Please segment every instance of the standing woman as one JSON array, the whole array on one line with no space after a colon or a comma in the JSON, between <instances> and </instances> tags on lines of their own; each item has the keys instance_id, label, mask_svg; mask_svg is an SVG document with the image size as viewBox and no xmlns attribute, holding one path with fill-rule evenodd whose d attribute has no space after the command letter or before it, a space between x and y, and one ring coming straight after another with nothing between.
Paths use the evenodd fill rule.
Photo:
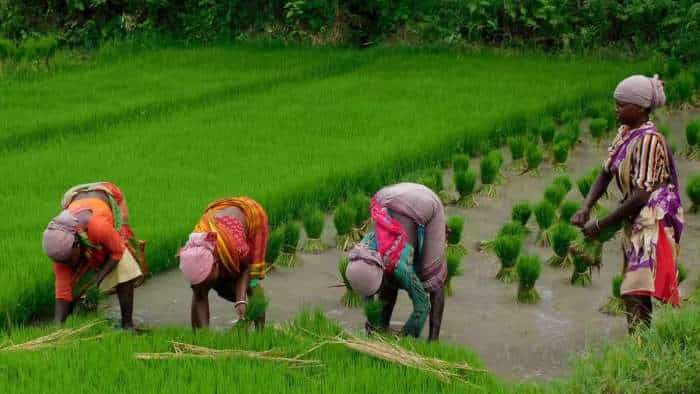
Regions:
<instances>
[{"instance_id":1,"label":"standing woman","mask_svg":"<svg viewBox=\"0 0 700 394\"><path fill-rule=\"evenodd\" d=\"M132 314L133 306L134 288L147 272L142 249L137 253L134 235L128 223L128 209L122 191L115 185L106 181L76 186L66 192L61 203L62 211L49 224L43 234L42 246L48 257L54 262L56 303L55 308L55 320L60 323L64 322L73 309L76 300L84 295L89 286L94 283L103 291L116 289L121 310L122 328L133 328ZM140 254L142 258L138 263L134 257Z\"/></svg>"},{"instance_id":2,"label":"standing woman","mask_svg":"<svg viewBox=\"0 0 700 394\"><path fill-rule=\"evenodd\" d=\"M655 76L651 78L640 75L635 75L620 82L614 92L617 117L621 126L611 146L603 168L581 209L572 219L573 224L579 226L586 237L593 238L604 229L623 222L622 244L624 256L623 273L624 277L621 290L626 310L629 332L634 331L641 322L648 327L651 323L652 297L675 306L680 304L676 264L683 227L683 217L678 178L673 157L665 139L657 130L655 125L649 118L651 112L665 104L664 83ZM589 221L590 211L606 190L613 178L623 196L618 207L607 217L594 221Z\"/></svg>"},{"instance_id":3,"label":"standing woman","mask_svg":"<svg viewBox=\"0 0 700 394\"><path fill-rule=\"evenodd\" d=\"M444 308L444 284L448 273L444 256L446 245L446 222L444 208L440 199L433 191L423 185L412 183L401 183L385 187L377 192L371 202L370 210L375 229L367 234L363 242L351 251L346 276L351 285L361 296L370 297L378 293L383 304L381 329L387 328L395 305L399 289L406 289L413 303L414 311L403 329L404 334L419 337L429 312L429 340L438 340Z\"/></svg>"},{"instance_id":4,"label":"standing woman","mask_svg":"<svg viewBox=\"0 0 700 394\"><path fill-rule=\"evenodd\" d=\"M208 297L209 291L213 289L223 298L233 303L234 308L240 319L245 318L247 307L247 295L255 289L262 290L258 282L265 277L265 258L268 239L268 218L263 208L255 201L246 197L219 199L209 205L189 238L188 243L179 251L180 268L185 278L191 285L193 293L191 309L191 321L193 328L209 327L210 313ZM264 324L264 316L254 324L260 329Z\"/></svg>"}]
</instances>

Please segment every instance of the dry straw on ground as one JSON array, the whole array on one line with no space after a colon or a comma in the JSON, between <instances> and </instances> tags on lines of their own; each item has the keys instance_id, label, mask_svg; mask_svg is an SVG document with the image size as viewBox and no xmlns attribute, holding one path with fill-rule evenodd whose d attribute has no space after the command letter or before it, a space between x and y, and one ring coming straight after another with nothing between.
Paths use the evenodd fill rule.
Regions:
<instances>
[{"instance_id":1,"label":"dry straw on ground","mask_svg":"<svg viewBox=\"0 0 700 394\"><path fill-rule=\"evenodd\" d=\"M105 320L95 320L77 328L62 328L50 334L21 343L17 344L12 344L0 347L0 352L34 351L73 343L77 342L97 339L102 338L104 334L87 337L81 337L81 335L93 327L105 322Z\"/></svg>"}]
</instances>

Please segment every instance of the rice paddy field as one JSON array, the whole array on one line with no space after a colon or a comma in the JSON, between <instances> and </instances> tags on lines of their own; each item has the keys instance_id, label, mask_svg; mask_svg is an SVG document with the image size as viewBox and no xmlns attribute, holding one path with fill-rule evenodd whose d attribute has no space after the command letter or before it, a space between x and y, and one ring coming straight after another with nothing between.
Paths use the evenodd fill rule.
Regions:
<instances>
[{"instance_id":1,"label":"rice paddy field","mask_svg":"<svg viewBox=\"0 0 700 394\"><path fill-rule=\"evenodd\" d=\"M685 378L658 392L671 392L700 383L690 370L698 364L700 311L693 305L681 311L663 311L654 328L641 336L614 343L576 363L571 380L549 383L507 383L489 372L474 351L447 343L435 344L403 339L401 345L423 355L469 364L459 380L441 381L428 373L368 357L337 343L316 347L320 342L336 340L341 328L324 317L308 312L299 316L296 324L282 323L257 334L239 330L195 333L184 327L160 328L137 335L113 331L106 323L90 329L81 340L33 352L7 350L9 346L53 331L57 328L28 325L45 317L53 304L53 276L50 262L43 256L40 239L47 222L58 212L61 195L70 185L108 179L121 187L128 199L132 225L139 238L148 240L148 262L154 274L177 266L174 256L208 202L221 196L248 195L263 203L274 225L295 218L310 204L329 210L351 193L362 191L369 193L418 169L436 166L460 151L477 156L511 136L522 135L542 119L573 110L578 113L591 102L607 103L617 81L633 73L650 73L650 62L607 58L484 51L475 53L411 49L380 49L362 50L271 47L257 45L198 48L167 48L145 52L111 52L98 55L82 64L49 73L0 77L0 139L3 218L0 229L0 392L69 392L78 387L87 392L219 392L230 389L242 392L324 393L371 392L386 388L394 392L626 392L662 381L667 367ZM220 349L277 350L274 356L313 360L316 364L299 368L280 362L245 357L172 360L138 360L135 353L169 351L172 340ZM649 380L638 379L634 366L643 363L651 373ZM92 317L74 316L67 326L78 327ZM669 362L663 365L648 365L651 358ZM638 341L646 341L651 345L638 350ZM624 367L616 372L611 366L617 362Z\"/></svg>"}]
</instances>

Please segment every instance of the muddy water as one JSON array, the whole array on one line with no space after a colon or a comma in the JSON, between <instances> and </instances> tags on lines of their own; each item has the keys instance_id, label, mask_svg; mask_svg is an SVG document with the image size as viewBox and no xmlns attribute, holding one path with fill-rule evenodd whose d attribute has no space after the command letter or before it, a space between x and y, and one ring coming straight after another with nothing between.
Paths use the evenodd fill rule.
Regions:
<instances>
[{"instance_id":1,"label":"muddy water","mask_svg":"<svg viewBox=\"0 0 700 394\"><path fill-rule=\"evenodd\" d=\"M621 254L618 242L614 241L605 246L603 267L599 274L594 272L592 286L587 288L572 287L569 283L570 271L545 266L536 287L543 299L538 305L524 306L515 302L517 284L506 285L494 279L499 266L496 256L476 252L475 247L479 241L492 238L502 224L509 219L511 206L520 200L540 201L545 188L556 174L549 165L544 165L539 177L522 176L512 173L507 175L507 182L498 188L498 197L494 199L479 198L480 207L467 210L448 207L449 215L462 214L466 219L463 241L471 251L464 261L464 275L453 280L454 295L447 299L441 340L465 345L477 352L485 361L490 370L504 377L516 380L533 377L550 378L566 374L570 359L588 347L624 337L626 330L625 318L602 315L598 309L609 297L611 279L621 268ZM292 317L302 308L320 308L349 329L361 329L364 320L360 310L344 308L339 301L344 289L332 286L338 284L337 263L341 253L332 249L320 255L300 255L301 264L293 269L277 269L263 283L271 301L267 316L270 322L284 321ZM189 325L190 290L176 269L151 280L136 292L135 316L145 325ZM606 149L584 141L569 157L569 171L575 178L601 164ZM700 226L697 217L688 217L682 259L694 279L699 272ZM212 326L229 327L235 318L232 306L211 292ZM672 126L672 140L680 147L684 146L683 130L690 117L700 115L700 110L661 116L661 122ZM410 315L410 303L405 294L401 294L393 320L398 325ZM700 162L689 162L677 154L682 182L687 180L688 174L700 173ZM537 253L545 259L552 254L551 250L534 246L535 220L530 226L533 231L525 247L527 253ZM118 305L114 297L108 301L108 313L118 316ZM332 245L333 235L330 223L323 238ZM568 198L581 199L575 186ZM691 280L683 285L684 292L689 290Z\"/></svg>"}]
</instances>

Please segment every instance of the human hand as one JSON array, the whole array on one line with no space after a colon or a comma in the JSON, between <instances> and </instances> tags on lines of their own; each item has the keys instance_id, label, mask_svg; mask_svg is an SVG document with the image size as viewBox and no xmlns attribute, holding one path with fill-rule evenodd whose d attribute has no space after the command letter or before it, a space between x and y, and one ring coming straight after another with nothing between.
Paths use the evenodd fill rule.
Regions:
<instances>
[{"instance_id":1,"label":"human hand","mask_svg":"<svg viewBox=\"0 0 700 394\"><path fill-rule=\"evenodd\" d=\"M241 301L242 302L237 302L234 306L234 308L238 314L240 319L244 319L246 315L247 310L247 306L245 302Z\"/></svg>"},{"instance_id":2,"label":"human hand","mask_svg":"<svg viewBox=\"0 0 700 394\"><path fill-rule=\"evenodd\" d=\"M584 227L589 220L590 216L590 210L584 207L579 210L571 219L571 224L575 226L580 228L584 228Z\"/></svg>"},{"instance_id":3,"label":"human hand","mask_svg":"<svg viewBox=\"0 0 700 394\"><path fill-rule=\"evenodd\" d=\"M582 231L585 237L589 239L593 239L597 237L600 233L600 229L599 225L597 221L590 221L583 227Z\"/></svg>"}]
</instances>

